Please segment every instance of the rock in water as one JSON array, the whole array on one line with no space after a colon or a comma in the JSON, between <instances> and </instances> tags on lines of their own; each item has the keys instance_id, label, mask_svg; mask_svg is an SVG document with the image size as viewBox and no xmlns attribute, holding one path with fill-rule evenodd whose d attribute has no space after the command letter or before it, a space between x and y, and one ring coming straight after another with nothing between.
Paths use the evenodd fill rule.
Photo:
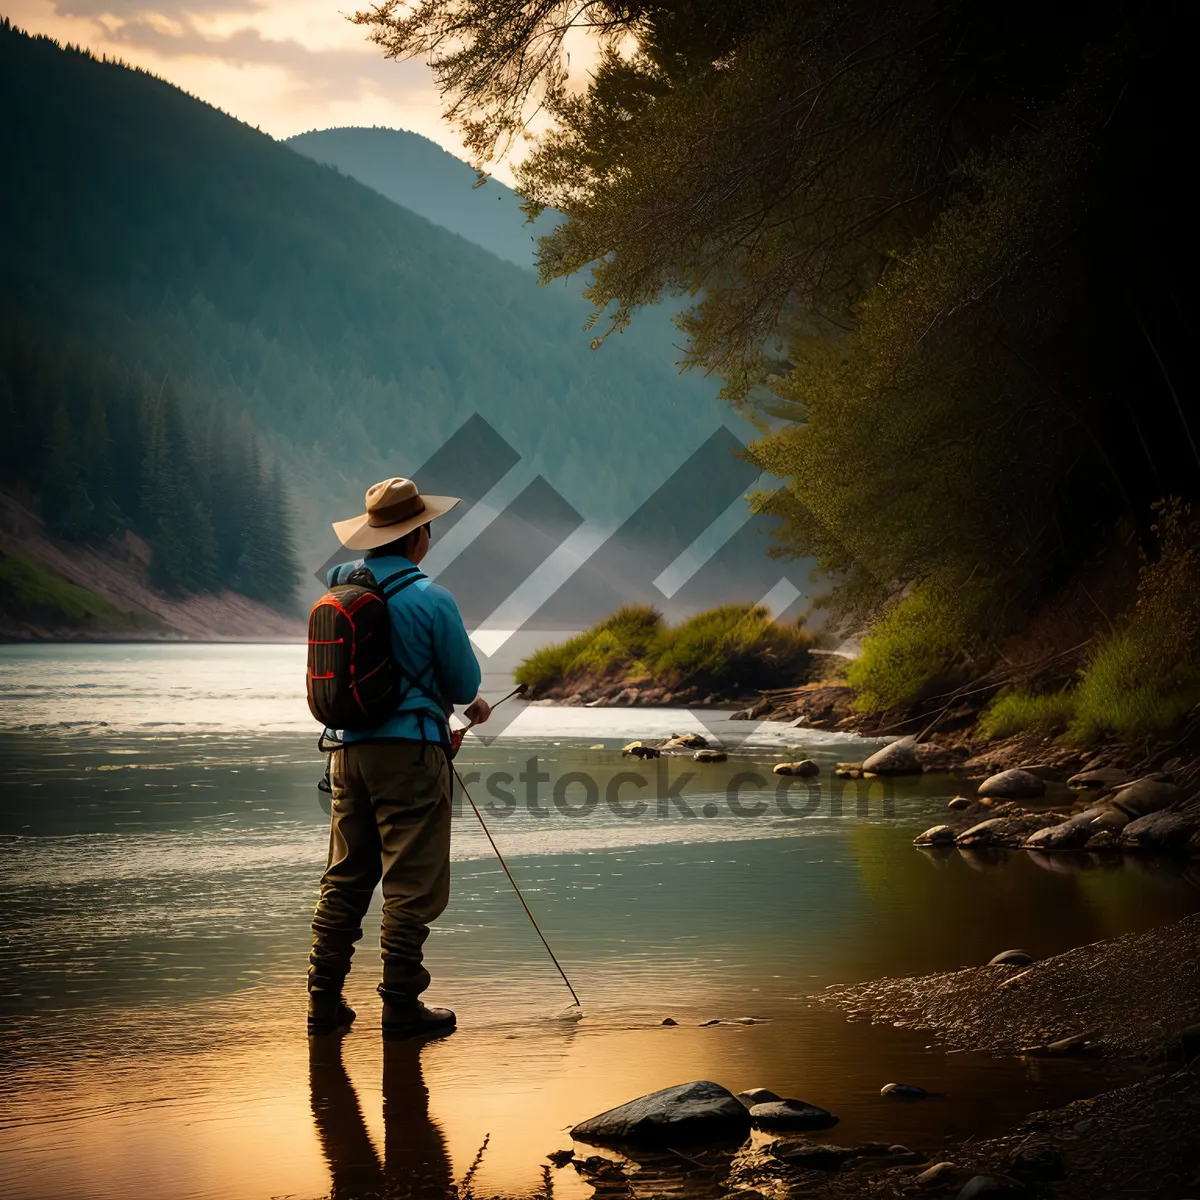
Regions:
<instances>
[{"instance_id":1,"label":"rock in water","mask_svg":"<svg viewBox=\"0 0 1200 1200\"><path fill-rule=\"evenodd\" d=\"M782 1098L768 1089L762 1088L751 1088L737 1094L737 1098L748 1110L756 1105L780 1101Z\"/></svg>"},{"instance_id":2,"label":"rock in water","mask_svg":"<svg viewBox=\"0 0 1200 1200\"><path fill-rule=\"evenodd\" d=\"M727 760L727 755L725 751L717 749L706 749L696 749L692 756L693 760L699 762L721 762Z\"/></svg>"},{"instance_id":3,"label":"rock in water","mask_svg":"<svg viewBox=\"0 0 1200 1200\"><path fill-rule=\"evenodd\" d=\"M1099 768L1080 772L1067 780L1067 786L1075 790L1102 791L1118 788L1130 782L1130 778L1127 772L1116 768Z\"/></svg>"},{"instance_id":4,"label":"rock in water","mask_svg":"<svg viewBox=\"0 0 1200 1200\"><path fill-rule=\"evenodd\" d=\"M1132 817L1138 817L1163 810L1180 798L1180 790L1175 784L1154 778L1143 778L1121 789L1110 801L1113 806L1127 813Z\"/></svg>"},{"instance_id":5,"label":"rock in water","mask_svg":"<svg viewBox=\"0 0 1200 1200\"><path fill-rule=\"evenodd\" d=\"M854 1149L804 1141L795 1142L776 1142L769 1147L769 1153L774 1157L788 1164L802 1169L815 1170L836 1170L856 1155Z\"/></svg>"},{"instance_id":6,"label":"rock in water","mask_svg":"<svg viewBox=\"0 0 1200 1200\"><path fill-rule=\"evenodd\" d=\"M560 1168L564 1166L574 1158L574 1149L561 1149L550 1153L545 1157L555 1166Z\"/></svg>"},{"instance_id":7,"label":"rock in water","mask_svg":"<svg viewBox=\"0 0 1200 1200\"><path fill-rule=\"evenodd\" d=\"M709 1081L694 1081L651 1093L581 1122L569 1132L574 1140L593 1143L629 1143L647 1145L673 1144L677 1142L718 1141L744 1138L750 1127L750 1115L744 1105L724 1087Z\"/></svg>"},{"instance_id":8,"label":"rock in water","mask_svg":"<svg viewBox=\"0 0 1200 1200\"><path fill-rule=\"evenodd\" d=\"M1130 821L1129 813L1108 804L1102 804L1088 809L1060 823L1045 827L1030 835L1021 845L1026 849L1050 851L1064 851L1082 849L1092 836L1105 829L1117 835Z\"/></svg>"},{"instance_id":9,"label":"rock in water","mask_svg":"<svg viewBox=\"0 0 1200 1200\"><path fill-rule=\"evenodd\" d=\"M963 810L971 807L972 802L969 798L961 796L957 796L948 801L947 808L950 810Z\"/></svg>"},{"instance_id":10,"label":"rock in water","mask_svg":"<svg viewBox=\"0 0 1200 1200\"><path fill-rule=\"evenodd\" d=\"M1200 827L1200 823L1194 815L1170 811L1160 811L1139 817L1132 821L1120 832L1120 844L1129 849L1152 851L1168 851L1185 849L1190 840Z\"/></svg>"},{"instance_id":11,"label":"rock in water","mask_svg":"<svg viewBox=\"0 0 1200 1200\"><path fill-rule=\"evenodd\" d=\"M914 841L914 845L920 846L931 845L946 845L954 843L957 835L955 829L949 825L943 824L931 828L918 836Z\"/></svg>"},{"instance_id":12,"label":"rock in water","mask_svg":"<svg viewBox=\"0 0 1200 1200\"><path fill-rule=\"evenodd\" d=\"M1058 822L1058 817L1033 814L1014 817L995 817L976 824L958 835L955 840L959 846L997 847L1018 847L1030 835L1040 829Z\"/></svg>"},{"instance_id":13,"label":"rock in water","mask_svg":"<svg viewBox=\"0 0 1200 1200\"><path fill-rule=\"evenodd\" d=\"M1035 961L1032 956L1023 950L1013 949L999 953L989 960L988 965L1004 965L1018 967L1031 965Z\"/></svg>"},{"instance_id":14,"label":"rock in water","mask_svg":"<svg viewBox=\"0 0 1200 1200\"><path fill-rule=\"evenodd\" d=\"M890 775L920 773L922 768L916 754L916 738L911 736L900 738L873 754L862 763L863 771L879 775Z\"/></svg>"},{"instance_id":15,"label":"rock in water","mask_svg":"<svg viewBox=\"0 0 1200 1200\"><path fill-rule=\"evenodd\" d=\"M916 1085L901 1083L889 1083L881 1089L881 1095L900 1099L925 1099L928 1095L926 1090Z\"/></svg>"},{"instance_id":16,"label":"rock in water","mask_svg":"<svg viewBox=\"0 0 1200 1200\"><path fill-rule=\"evenodd\" d=\"M692 733L686 733L682 735L674 735L662 744L661 749L701 749L708 747L708 740L700 734Z\"/></svg>"},{"instance_id":17,"label":"rock in water","mask_svg":"<svg viewBox=\"0 0 1200 1200\"><path fill-rule=\"evenodd\" d=\"M819 776L820 770L819 765L810 759L806 759L796 762L785 762L777 763L773 769L773 773L780 775L807 777Z\"/></svg>"},{"instance_id":18,"label":"rock in water","mask_svg":"<svg viewBox=\"0 0 1200 1200\"><path fill-rule=\"evenodd\" d=\"M803 1130L818 1130L831 1128L838 1123L839 1118L819 1107L795 1099L785 1099L755 1104L749 1111L751 1120L755 1127L766 1131Z\"/></svg>"},{"instance_id":19,"label":"rock in water","mask_svg":"<svg viewBox=\"0 0 1200 1200\"><path fill-rule=\"evenodd\" d=\"M1006 799L1024 799L1041 797L1045 792L1045 782L1039 776L1022 769L1010 769L991 776L983 781L976 790L979 797Z\"/></svg>"}]
</instances>

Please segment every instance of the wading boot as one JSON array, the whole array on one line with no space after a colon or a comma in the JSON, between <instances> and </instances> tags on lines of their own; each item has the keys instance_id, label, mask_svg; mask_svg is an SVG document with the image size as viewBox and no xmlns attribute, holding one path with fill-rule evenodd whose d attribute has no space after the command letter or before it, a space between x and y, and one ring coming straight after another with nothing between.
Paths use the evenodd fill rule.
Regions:
<instances>
[{"instance_id":1,"label":"wading boot","mask_svg":"<svg viewBox=\"0 0 1200 1200\"><path fill-rule=\"evenodd\" d=\"M384 1000L382 1018L382 1032L385 1040L399 1040L445 1036L456 1029L456 1014L449 1009L429 1007L418 1001L400 1004Z\"/></svg>"},{"instance_id":2,"label":"wading boot","mask_svg":"<svg viewBox=\"0 0 1200 1200\"><path fill-rule=\"evenodd\" d=\"M310 1036L327 1035L348 1030L357 1015L348 1005L340 993L320 992L310 992L308 1002L307 1030Z\"/></svg>"}]
</instances>

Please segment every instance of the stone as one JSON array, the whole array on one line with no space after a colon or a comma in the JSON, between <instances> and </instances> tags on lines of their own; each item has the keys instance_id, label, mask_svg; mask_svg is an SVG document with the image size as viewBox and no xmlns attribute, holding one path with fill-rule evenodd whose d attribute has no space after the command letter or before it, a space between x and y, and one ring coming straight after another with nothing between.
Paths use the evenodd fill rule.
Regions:
<instances>
[{"instance_id":1,"label":"stone","mask_svg":"<svg viewBox=\"0 0 1200 1200\"><path fill-rule=\"evenodd\" d=\"M822 1108L794 1099L784 1099L759 1103L748 1109L754 1127L768 1131L799 1130L819 1130L831 1128L838 1123L838 1118Z\"/></svg>"},{"instance_id":2,"label":"stone","mask_svg":"<svg viewBox=\"0 0 1200 1200\"><path fill-rule=\"evenodd\" d=\"M836 1170L856 1155L855 1149L805 1141L794 1142L776 1142L769 1147L769 1153L778 1160L801 1169L816 1170Z\"/></svg>"},{"instance_id":3,"label":"stone","mask_svg":"<svg viewBox=\"0 0 1200 1200\"><path fill-rule=\"evenodd\" d=\"M962 1169L955 1163L948 1161L942 1161L935 1164L916 1176L914 1181L918 1186L928 1189L947 1186L953 1183L962 1173Z\"/></svg>"},{"instance_id":4,"label":"stone","mask_svg":"<svg viewBox=\"0 0 1200 1200\"><path fill-rule=\"evenodd\" d=\"M1042 797L1045 792L1045 781L1036 774L1019 768L1003 771L986 779L979 785L977 792L978 796L996 799L1028 799Z\"/></svg>"},{"instance_id":5,"label":"stone","mask_svg":"<svg viewBox=\"0 0 1200 1200\"><path fill-rule=\"evenodd\" d=\"M622 752L623 756L647 759L656 759L660 757L660 752L659 748L643 744L640 740L630 743L623 747Z\"/></svg>"},{"instance_id":6,"label":"stone","mask_svg":"<svg viewBox=\"0 0 1200 1200\"><path fill-rule=\"evenodd\" d=\"M1117 848L1119 844L1117 836L1110 829L1102 828L1090 835L1084 845L1084 849L1094 852L1112 850Z\"/></svg>"},{"instance_id":7,"label":"stone","mask_svg":"<svg viewBox=\"0 0 1200 1200\"><path fill-rule=\"evenodd\" d=\"M1035 961L1033 957L1025 951L1020 949L1013 949L999 953L989 960L988 965L1002 965L1020 967L1031 965Z\"/></svg>"},{"instance_id":8,"label":"stone","mask_svg":"<svg viewBox=\"0 0 1200 1200\"><path fill-rule=\"evenodd\" d=\"M569 1133L573 1140L589 1143L630 1143L646 1145L666 1145L686 1142L742 1140L750 1130L750 1115L745 1106L725 1088L711 1081L699 1080L659 1090L592 1117L576 1125Z\"/></svg>"},{"instance_id":9,"label":"stone","mask_svg":"<svg viewBox=\"0 0 1200 1200\"><path fill-rule=\"evenodd\" d=\"M915 839L913 844L918 846L933 845L946 845L954 843L957 836L955 829L949 825L943 824L931 828L921 834Z\"/></svg>"},{"instance_id":10,"label":"stone","mask_svg":"<svg viewBox=\"0 0 1200 1200\"><path fill-rule=\"evenodd\" d=\"M1081 850L1092 836L1103 828L1117 834L1130 822L1130 816L1123 811L1105 804L1090 808L1060 823L1047 826L1031 834L1021 845L1026 849L1050 851Z\"/></svg>"},{"instance_id":11,"label":"stone","mask_svg":"<svg viewBox=\"0 0 1200 1200\"><path fill-rule=\"evenodd\" d=\"M709 744L707 739L700 734L692 733L686 733L682 735L674 735L669 739L661 744L661 749L697 749L706 748Z\"/></svg>"},{"instance_id":12,"label":"stone","mask_svg":"<svg viewBox=\"0 0 1200 1200\"><path fill-rule=\"evenodd\" d=\"M726 761L727 757L726 751L721 750L704 748L706 749L696 749L692 755L693 760L699 762L721 762Z\"/></svg>"},{"instance_id":13,"label":"stone","mask_svg":"<svg viewBox=\"0 0 1200 1200\"><path fill-rule=\"evenodd\" d=\"M862 764L862 771L880 775L914 774L923 771L915 749L916 745L915 737L910 736L895 740L870 756Z\"/></svg>"},{"instance_id":14,"label":"stone","mask_svg":"<svg viewBox=\"0 0 1200 1200\"><path fill-rule=\"evenodd\" d=\"M1026 1188L1015 1180L1005 1176L993 1175L978 1175L971 1178L958 1193L957 1200L983 1200L994 1197L1022 1197L1028 1194Z\"/></svg>"},{"instance_id":15,"label":"stone","mask_svg":"<svg viewBox=\"0 0 1200 1200\"><path fill-rule=\"evenodd\" d=\"M1120 787L1130 782L1130 777L1127 772L1116 768L1098 768L1079 772L1067 780L1067 786L1075 790L1092 791L1105 791Z\"/></svg>"},{"instance_id":16,"label":"stone","mask_svg":"<svg viewBox=\"0 0 1200 1200\"><path fill-rule=\"evenodd\" d=\"M748 1110L756 1105L781 1101L782 1097L766 1088L751 1088L737 1094L737 1098Z\"/></svg>"},{"instance_id":17,"label":"stone","mask_svg":"<svg viewBox=\"0 0 1200 1200\"><path fill-rule=\"evenodd\" d=\"M808 777L819 775L820 771L820 766L809 758L795 762L786 762L776 763L772 772L778 775Z\"/></svg>"},{"instance_id":18,"label":"stone","mask_svg":"<svg viewBox=\"0 0 1200 1200\"><path fill-rule=\"evenodd\" d=\"M631 706L637 701L639 694L638 689L631 687L627 687L618 692L609 702L613 706Z\"/></svg>"},{"instance_id":19,"label":"stone","mask_svg":"<svg viewBox=\"0 0 1200 1200\"><path fill-rule=\"evenodd\" d=\"M917 1085L893 1082L886 1085L881 1089L880 1095L900 1099L925 1099L928 1095L926 1090Z\"/></svg>"},{"instance_id":20,"label":"stone","mask_svg":"<svg viewBox=\"0 0 1200 1200\"><path fill-rule=\"evenodd\" d=\"M1125 848L1131 850L1167 852L1186 849L1190 841L1200 828L1200 823L1194 815L1164 810L1138 817L1125 826L1120 835L1120 844Z\"/></svg>"},{"instance_id":21,"label":"stone","mask_svg":"<svg viewBox=\"0 0 1200 1200\"><path fill-rule=\"evenodd\" d=\"M667 1017L662 1020L661 1024L664 1026L677 1026L678 1022L674 1019L670 1017Z\"/></svg>"},{"instance_id":22,"label":"stone","mask_svg":"<svg viewBox=\"0 0 1200 1200\"><path fill-rule=\"evenodd\" d=\"M962 796L957 796L948 801L947 808L950 810L960 811L971 807L972 802L969 798Z\"/></svg>"},{"instance_id":23,"label":"stone","mask_svg":"<svg viewBox=\"0 0 1200 1200\"><path fill-rule=\"evenodd\" d=\"M564 1166L574 1158L574 1149L561 1149L550 1153L546 1157L553 1165L560 1168Z\"/></svg>"},{"instance_id":24,"label":"stone","mask_svg":"<svg viewBox=\"0 0 1200 1200\"><path fill-rule=\"evenodd\" d=\"M959 834L955 839L957 845L983 847L990 846L1017 847L1033 833L1044 827L1057 823L1056 817L1037 814L1029 814L1022 816L993 817L978 823Z\"/></svg>"},{"instance_id":25,"label":"stone","mask_svg":"<svg viewBox=\"0 0 1200 1200\"><path fill-rule=\"evenodd\" d=\"M1152 777L1147 777L1136 781L1120 789L1111 799L1111 805L1128 814L1132 818L1163 810L1181 798L1180 789L1173 783Z\"/></svg>"},{"instance_id":26,"label":"stone","mask_svg":"<svg viewBox=\"0 0 1200 1200\"><path fill-rule=\"evenodd\" d=\"M582 706L584 702L582 696L576 693L568 696L562 701L563 706Z\"/></svg>"}]
</instances>

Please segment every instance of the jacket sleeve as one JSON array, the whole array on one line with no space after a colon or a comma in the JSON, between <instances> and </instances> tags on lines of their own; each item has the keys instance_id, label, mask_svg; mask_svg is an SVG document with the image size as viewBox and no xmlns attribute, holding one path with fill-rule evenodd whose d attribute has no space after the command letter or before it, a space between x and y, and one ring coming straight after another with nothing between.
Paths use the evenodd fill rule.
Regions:
<instances>
[{"instance_id":1,"label":"jacket sleeve","mask_svg":"<svg viewBox=\"0 0 1200 1200\"><path fill-rule=\"evenodd\" d=\"M480 668L457 606L452 596L445 589L437 588L437 601L434 612L433 633L433 651L437 677L446 700L457 705L468 704L477 697L482 677Z\"/></svg>"}]
</instances>

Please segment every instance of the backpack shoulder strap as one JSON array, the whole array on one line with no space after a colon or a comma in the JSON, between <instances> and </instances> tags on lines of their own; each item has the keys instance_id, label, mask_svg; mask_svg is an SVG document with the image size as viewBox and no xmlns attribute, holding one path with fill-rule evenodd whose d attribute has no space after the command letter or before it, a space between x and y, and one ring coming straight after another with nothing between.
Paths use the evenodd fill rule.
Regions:
<instances>
[{"instance_id":1,"label":"backpack shoulder strap","mask_svg":"<svg viewBox=\"0 0 1200 1200\"><path fill-rule=\"evenodd\" d=\"M410 586L427 577L414 567L389 577L381 585L385 598L389 600Z\"/></svg>"},{"instance_id":2,"label":"backpack shoulder strap","mask_svg":"<svg viewBox=\"0 0 1200 1200\"><path fill-rule=\"evenodd\" d=\"M416 566L410 566L387 576L378 582L376 586L387 596L389 589L399 582L408 578L414 579L422 574Z\"/></svg>"}]
</instances>

